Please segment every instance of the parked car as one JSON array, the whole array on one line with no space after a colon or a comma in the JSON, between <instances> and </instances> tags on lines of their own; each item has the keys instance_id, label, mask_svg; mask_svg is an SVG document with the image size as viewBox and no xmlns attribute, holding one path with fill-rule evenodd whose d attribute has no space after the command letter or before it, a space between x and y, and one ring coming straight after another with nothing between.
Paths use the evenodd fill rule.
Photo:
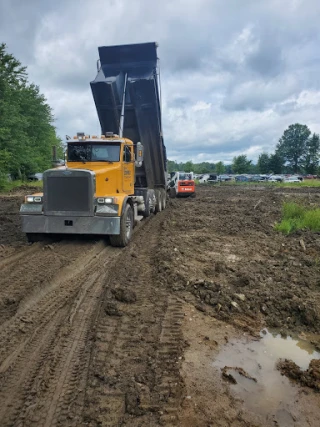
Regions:
<instances>
[{"instance_id":1,"label":"parked car","mask_svg":"<svg viewBox=\"0 0 320 427\"><path fill-rule=\"evenodd\" d=\"M240 182L247 182L249 181L249 177L244 175L239 175L235 177L235 181Z\"/></svg>"},{"instance_id":2,"label":"parked car","mask_svg":"<svg viewBox=\"0 0 320 427\"><path fill-rule=\"evenodd\" d=\"M223 182L227 181L231 181L231 177L228 175L219 175L218 178L219 181Z\"/></svg>"},{"instance_id":3,"label":"parked car","mask_svg":"<svg viewBox=\"0 0 320 427\"><path fill-rule=\"evenodd\" d=\"M250 181L255 182L259 182L261 178L261 176L259 175L253 175L250 177Z\"/></svg>"},{"instance_id":4,"label":"parked car","mask_svg":"<svg viewBox=\"0 0 320 427\"><path fill-rule=\"evenodd\" d=\"M283 181L283 177L282 176L274 175L268 178L268 182L281 182Z\"/></svg>"},{"instance_id":5,"label":"parked car","mask_svg":"<svg viewBox=\"0 0 320 427\"><path fill-rule=\"evenodd\" d=\"M215 174L209 174L209 176L207 180L207 183L213 183L218 181L218 176Z\"/></svg>"},{"instance_id":6,"label":"parked car","mask_svg":"<svg viewBox=\"0 0 320 427\"><path fill-rule=\"evenodd\" d=\"M36 174L31 174L27 177L28 181L42 181L43 179L43 174L41 173L34 173Z\"/></svg>"},{"instance_id":7,"label":"parked car","mask_svg":"<svg viewBox=\"0 0 320 427\"><path fill-rule=\"evenodd\" d=\"M205 175L201 175L198 179L199 183L205 183L207 182L210 175L208 174L203 174Z\"/></svg>"},{"instance_id":8,"label":"parked car","mask_svg":"<svg viewBox=\"0 0 320 427\"><path fill-rule=\"evenodd\" d=\"M292 177L285 178L284 181L286 183L300 183L302 182L300 178L299 180L299 178L295 176L290 176Z\"/></svg>"}]
</instances>

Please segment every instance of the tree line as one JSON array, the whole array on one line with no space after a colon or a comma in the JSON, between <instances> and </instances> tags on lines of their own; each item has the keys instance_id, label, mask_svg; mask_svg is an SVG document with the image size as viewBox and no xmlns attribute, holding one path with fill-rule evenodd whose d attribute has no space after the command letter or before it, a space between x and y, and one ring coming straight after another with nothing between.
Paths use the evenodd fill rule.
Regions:
<instances>
[{"instance_id":1,"label":"tree line","mask_svg":"<svg viewBox=\"0 0 320 427\"><path fill-rule=\"evenodd\" d=\"M62 156L62 141L58 138L53 124L54 120L52 111L45 98L40 92L39 87L28 81L27 69L11 54L7 52L6 46L3 42L0 46L0 183L5 181L9 175L13 179L24 179L30 174L43 171L51 167L52 147L56 145L58 154Z\"/></svg>"},{"instance_id":2,"label":"tree line","mask_svg":"<svg viewBox=\"0 0 320 427\"><path fill-rule=\"evenodd\" d=\"M226 165L222 162L212 163L205 162L199 163L194 163L190 160L185 163L178 163L174 161L168 161L168 168L169 172L178 171L192 172L200 174L208 173L225 174L256 174L254 173L267 174L302 173L316 175L320 175L319 161L320 159L320 139L318 134L314 133L312 134L308 126L297 123L291 125L285 130L276 147L274 153L261 153L256 164L249 160L246 155L240 155L233 158L232 164Z\"/></svg>"}]
</instances>

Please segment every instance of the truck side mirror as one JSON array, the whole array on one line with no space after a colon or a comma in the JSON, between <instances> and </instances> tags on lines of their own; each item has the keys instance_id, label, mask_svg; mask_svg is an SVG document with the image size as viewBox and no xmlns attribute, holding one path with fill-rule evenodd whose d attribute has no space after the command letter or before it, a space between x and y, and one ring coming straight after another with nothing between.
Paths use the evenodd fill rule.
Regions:
<instances>
[{"instance_id":1,"label":"truck side mirror","mask_svg":"<svg viewBox=\"0 0 320 427\"><path fill-rule=\"evenodd\" d=\"M137 167L141 167L142 165L143 160L144 148L141 142L137 142L136 147L136 156L135 163Z\"/></svg>"}]
</instances>

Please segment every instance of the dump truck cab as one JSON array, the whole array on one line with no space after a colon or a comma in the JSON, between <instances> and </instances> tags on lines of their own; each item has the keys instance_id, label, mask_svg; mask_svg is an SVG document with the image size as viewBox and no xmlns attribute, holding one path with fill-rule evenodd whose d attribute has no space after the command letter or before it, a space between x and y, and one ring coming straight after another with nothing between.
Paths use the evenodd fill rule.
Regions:
<instances>
[{"instance_id":1,"label":"dump truck cab","mask_svg":"<svg viewBox=\"0 0 320 427\"><path fill-rule=\"evenodd\" d=\"M41 236L52 234L75 234L108 235L113 246L125 246L130 240L133 228L137 221L142 219L145 206L143 197L134 195L135 168L141 164L143 159L143 148L140 143L136 144L137 155L132 141L111 133L100 136L90 136L80 133L67 143L67 159L65 167L56 168L45 171L43 175L44 188L42 193L26 196L25 203L21 206L22 226L30 241L40 240Z\"/></svg>"},{"instance_id":2,"label":"dump truck cab","mask_svg":"<svg viewBox=\"0 0 320 427\"><path fill-rule=\"evenodd\" d=\"M90 170L95 173L96 187L96 197L106 197L106 195L120 199L124 199L126 195L134 195L135 171L135 158L134 145L132 141L126 138L119 138L119 136L110 132L105 135L89 137L83 134L78 134L73 140L68 141L67 150L67 169L79 169Z\"/></svg>"}]
</instances>

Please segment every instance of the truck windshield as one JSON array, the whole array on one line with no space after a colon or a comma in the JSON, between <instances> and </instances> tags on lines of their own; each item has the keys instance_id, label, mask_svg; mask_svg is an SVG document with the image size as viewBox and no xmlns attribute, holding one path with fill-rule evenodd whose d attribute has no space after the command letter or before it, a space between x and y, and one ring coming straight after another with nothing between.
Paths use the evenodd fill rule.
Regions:
<instances>
[{"instance_id":1,"label":"truck windshield","mask_svg":"<svg viewBox=\"0 0 320 427\"><path fill-rule=\"evenodd\" d=\"M88 162L97 162L101 161L112 162L118 162L120 159L120 144L115 145L115 144L110 145L102 144L68 144L68 161L73 162L77 162L81 161Z\"/></svg>"}]
</instances>

